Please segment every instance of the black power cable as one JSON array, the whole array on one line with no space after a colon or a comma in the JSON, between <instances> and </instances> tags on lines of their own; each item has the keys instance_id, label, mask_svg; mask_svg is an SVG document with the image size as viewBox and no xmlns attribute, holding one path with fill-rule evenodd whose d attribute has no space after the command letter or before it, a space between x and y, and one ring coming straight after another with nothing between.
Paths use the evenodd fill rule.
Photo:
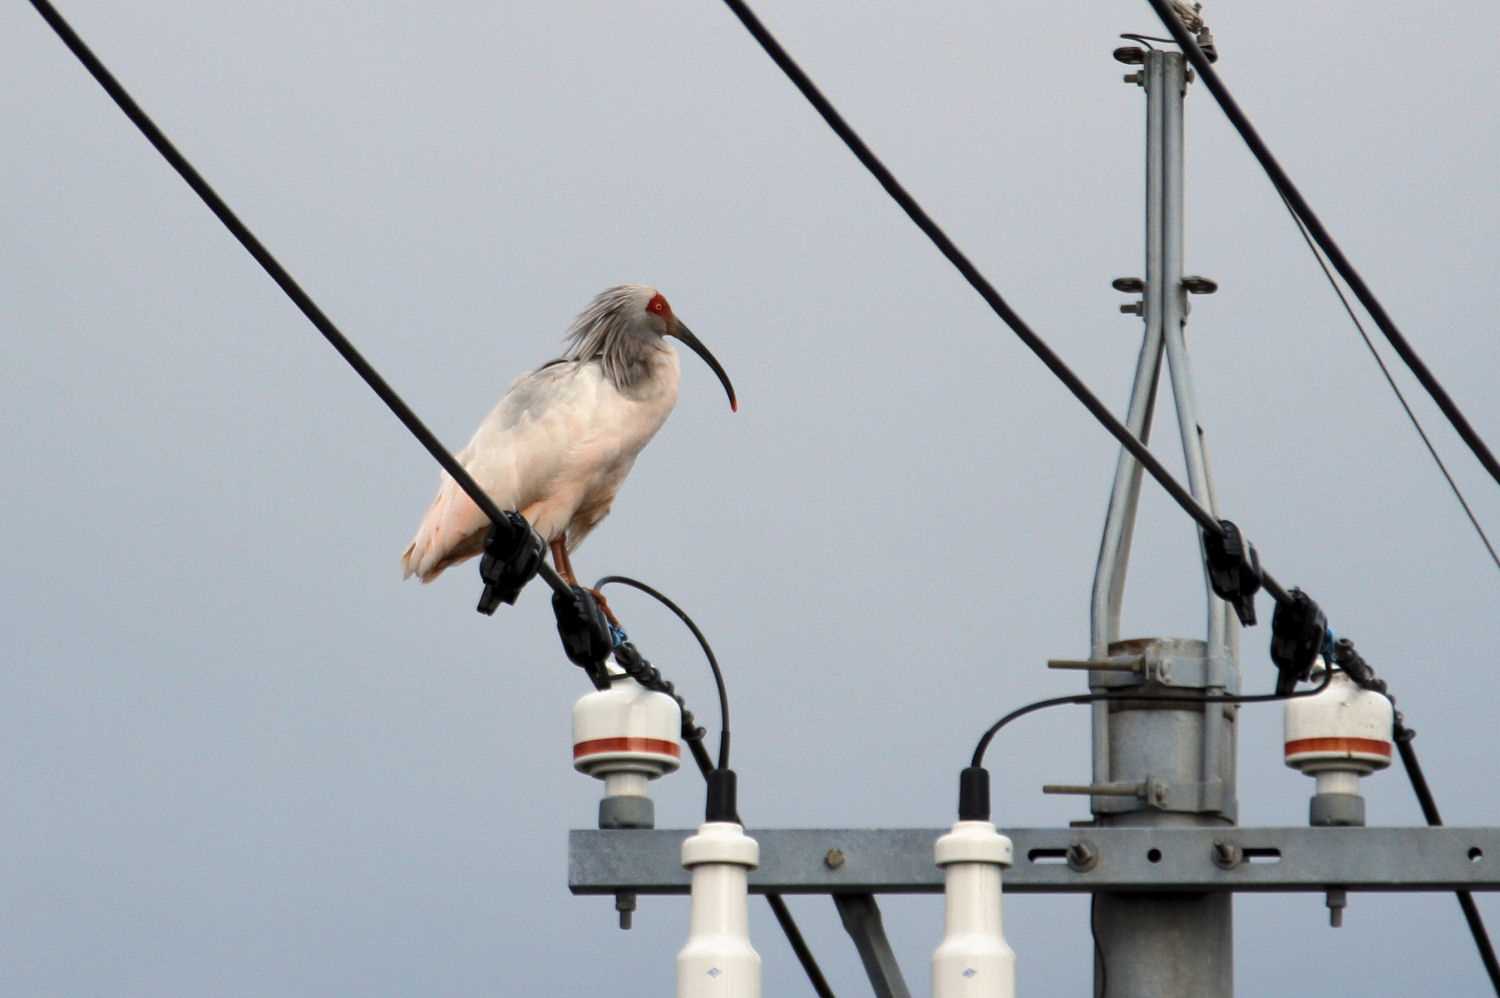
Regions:
<instances>
[{"instance_id":1,"label":"black power cable","mask_svg":"<svg viewBox=\"0 0 1500 998\"><path fill-rule=\"evenodd\" d=\"M1314 240L1398 353L1490 475L1500 483L1500 465L1444 389L1403 336L1256 131L1198 45L1170 9L1166 0L1148 1L1257 160L1298 223L1305 239ZM1398 720L1396 738L1403 764L1429 825L1442 824L1411 741L1414 733ZM1470 891L1455 892L1495 994L1500 997L1500 964ZM1397 395L1493 558L1495 551L1398 389ZM1369 346L1369 340L1345 300L1345 306ZM1376 358L1394 390L1396 386L1377 354Z\"/></svg>"},{"instance_id":2,"label":"black power cable","mask_svg":"<svg viewBox=\"0 0 1500 998\"><path fill-rule=\"evenodd\" d=\"M1443 476L1496 567L1500 570L1500 558L1474 512L1414 412L1327 264L1304 224L1289 201L1283 196L1283 202L1302 237L1368 350L1433 460Z\"/></svg>"},{"instance_id":3,"label":"black power cable","mask_svg":"<svg viewBox=\"0 0 1500 998\"><path fill-rule=\"evenodd\" d=\"M1395 724L1395 741L1405 769L1428 826L1440 827L1443 823L1434 798L1421 767L1412 744L1416 732L1405 725L1404 720L1398 711ZM1456 890L1455 894L1495 993L1500 996L1500 964L1479 910L1471 892L1466 890Z\"/></svg>"},{"instance_id":4,"label":"black power cable","mask_svg":"<svg viewBox=\"0 0 1500 998\"><path fill-rule=\"evenodd\" d=\"M1132 434L1039 335L1032 330L878 158L742 0L724 0L727 6L861 163L997 315L1142 466L1203 529L1219 537L1223 532L1219 521L1182 486L1139 439ZM1279 603L1289 599L1287 591L1266 571L1262 572L1262 585Z\"/></svg>"},{"instance_id":5,"label":"black power cable","mask_svg":"<svg viewBox=\"0 0 1500 998\"><path fill-rule=\"evenodd\" d=\"M672 600L651 586L632 578L619 575L608 575L599 579L593 587L597 591L610 584L625 585L651 596L667 608L687 626L703 650L715 682L720 706L721 723L717 769L729 769L730 732L728 698L721 668L706 638L693 620Z\"/></svg>"},{"instance_id":6,"label":"black power cable","mask_svg":"<svg viewBox=\"0 0 1500 998\"><path fill-rule=\"evenodd\" d=\"M709 643L699 627L675 602L651 586L632 578L618 575L600 577L593 588L597 591L610 584L625 585L651 596L675 614L691 632L704 652L716 685L721 709L721 725L718 766L714 765L702 743L701 729L696 729L697 737L685 738L701 775L712 787L715 774L727 772L729 756L729 714L726 689L721 668ZM781 894L767 893L765 897L790 946L819 998L833 998L834 994ZM682 701L670 683L661 680L657 672L657 681L642 684L674 696L681 706ZM735 823L744 824L736 811L734 817ZM695 727L689 722L685 722L684 729Z\"/></svg>"},{"instance_id":7,"label":"black power cable","mask_svg":"<svg viewBox=\"0 0 1500 998\"><path fill-rule=\"evenodd\" d=\"M985 752L997 733L1012 722L1031 713L1057 706L1128 700L1194 706L1203 704L1222 703L1241 705L1276 702L1315 696L1323 692L1331 681L1333 669L1325 669L1321 683L1313 688L1299 692L1258 694L1212 694L1194 697L1145 695L1138 693L1091 693L1054 697L1027 704L1003 716L983 733L972 755L970 766L981 769Z\"/></svg>"},{"instance_id":8,"label":"black power cable","mask_svg":"<svg viewBox=\"0 0 1500 998\"><path fill-rule=\"evenodd\" d=\"M509 532L518 529L411 409L352 344L181 153L68 24L48 0L31 0L33 6L130 120L336 350L475 503L498 530ZM543 561L538 571L554 592L567 593L570 587Z\"/></svg>"},{"instance_id":9,"label":"black power cable","mask_svg":"<svg viewBox=\"0 0 1500 998\"><path fill-rule=\"evenodd\" d=\"M1408 367L1418 379L1480 462L1495 480L1500 484L1500 464L1443 387L1414 350L1286 173L1239 106L1203 52L1172 11L1169 0L1147 0L1150 4L1262 167L1280 195L1289 202L1338 272Z\"/></svg>"},{"instance_id":10,"label":"black power cable","mask_svg":"<svg viewBox=\"0 0 1500 998\"><path fill-rule=\"evenodd\" d=\"M488 517L496 530L510 531L514 525L418 417L309 296L172 143L47 0L32 0L32 5L112 99L309 320ZM820 998L830 998L833 994L782 898L766 896L779 923ZM543 561L537 571L555 592L566 596L572 589ZM707 775L713 768L700 741L688 739L695 758ZM728 752L727 703L720 748L722 761ZM671 607L698 633L696 628L676 606Z\"/></svg>"}]
</instances>

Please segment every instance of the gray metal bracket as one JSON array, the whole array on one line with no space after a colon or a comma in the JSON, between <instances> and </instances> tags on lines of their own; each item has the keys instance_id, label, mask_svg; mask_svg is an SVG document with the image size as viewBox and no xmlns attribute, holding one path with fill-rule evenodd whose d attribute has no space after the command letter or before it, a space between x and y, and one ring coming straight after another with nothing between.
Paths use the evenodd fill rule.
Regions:
<instances>
[{"instance_id":1,"label":"gray metal bracket","mask_svg":"<svg viewBox=\"0 0 1500 998\"><path fill-rule=\"evenodd\" d=\"M879 908L872 894L835 893L833 898L845 928L853 940L870 981L876 998L910 998L910 994L885 932Z\"/></svg>"},{"instance_id":2,"label":"gray metal bracket","mask_svg":"<svg viewBox=\"0 0 1500 998\"><path fill-rule=\"evenodd\" d=\"M1293 827L1243 828L1229 826L1160 828L1115 826L1065 829L1002 829L1014 844L1015 865L1003 874L1006 893L1177 892L1322 892L1332 885L1351 891L1500 891L1500 828L1420 827L1324 828ZM750 874L751 893L862 895L886 893L942 893L944 880L933 859L933 844L945 829L756 829L762 865ZM690 830L571 830L569 834L569 889L575 894L687 894L691 879L680 863L680 846ZM836 847L846 860L831 870L824 858ZM1068 864L1080 855L1089 855L1090 863Z\"/></svg>"}]
</instances>

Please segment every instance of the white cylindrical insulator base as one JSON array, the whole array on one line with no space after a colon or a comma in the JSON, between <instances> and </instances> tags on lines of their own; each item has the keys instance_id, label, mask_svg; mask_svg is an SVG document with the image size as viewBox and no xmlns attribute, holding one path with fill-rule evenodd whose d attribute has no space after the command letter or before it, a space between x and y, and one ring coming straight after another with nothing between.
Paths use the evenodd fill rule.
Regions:
<instances>
[{"instance_id":1,"label":"white cylindrical insulator base","mask_svg":"<svg viewBox=\"0 0 1500 998\"><path fill-rule=\"evenodd\" d=\"M1356 772L1340 770L1327 770L1315 773L1316 785L1316 793L1321 795L1326 794L1359 795L1360 791L1360 777Z\"/></svg>"},{"instance_id":2,"label":"white cylindrical insulator base","mask_svg":"<svg viewBox=\"0 0 1500 998\"><path fill-rule=\"evenodd\" d=\"M573 710L573 756L575 769L601 779L611 773L628 772L656 778L679 767L681 711L673 698L665 694L646 690L629 677L616 676L608 690L591 692L577 700Z\"/></svg>"},{"instance_id":3,"label":"white cylindrical insulator base","mask_svg":"<svg viewBox=\"0 0 1500 998\"><path fill-rule=\"evenodd\" d=\"M636 772L611 772L604 775L605 791L605 796L613 797L618 796L643 797L647 795L647 789L648 778L645 774Z\"/></svg>"},{"instance_id":4,"label":"white cylindrical insulator base","mask_svg":"<svg viewBox=\"0 0 1500 998\"><path fill-rule=\"evenodd\" d=\"M1333 674L1326 689L1316 695L1287 701L1284 710L1284 758L1286 765L1310 775L1325 770L1340 770L1362 774L1390 766L1394 709L1389 699L1382 694L1362 688L1341 671ZM1337 792L1357 793L1357 789Z\"/></svg>"},{"instance_id":5,"label":"white cylindrical insulator base","mask_svg":"<svg viewBox=\"0 0 1500 998\"><path fill-rule=\"evenodd\" d=\"M933 998L1015 998L1015 954L1003 936L1001 870L1011 862L1012 844L988 821L959 821L935 846L936 861L945 873L945 936L933 954Z\"/></svg>"},{"instance_id":6,"label":"white cylindrical insulator base","mask_svg":"<svg viewBox=\"0 0 1500 998\"><path fill-rule=\"evenodd\" d=\"M691 872L691 909L689 938L677 957L677 998L761 998L761 958L750 943L748 927L748 872L758 864L758 844L736 824L725 822L708 822L682 844L682 862Z\"/></svg>"}]
</instances>

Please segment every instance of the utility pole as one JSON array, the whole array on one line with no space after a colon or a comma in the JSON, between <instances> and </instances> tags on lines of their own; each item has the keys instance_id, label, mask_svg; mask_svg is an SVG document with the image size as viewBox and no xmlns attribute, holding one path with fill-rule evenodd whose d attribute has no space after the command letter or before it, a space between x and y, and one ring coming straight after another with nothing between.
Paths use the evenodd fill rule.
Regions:
<instances>
[{"instance_id":1,"label":"utility pole","mask_svg":"<svg viewBox=\"0 0 1500 998\"><path fill-rule=\"evenodd\" d=\"M1284 763L1317 779L1307 827L1240 828L1236 823L1236 705L1208 700L1240 693L1239 618L1232 606L1215 596L1204 564L1205 636L1121 638L1121 610L1142 475L1138 461L1120 451L1092 590L1090 655L1086 660L1052 660L1048 667L1087 671L1089 689L1110 699L1092 703L1092 777L1085 785L1043 787L1044 792L1088 795L1093 819L1060 829L1001 828L966 817L963 791L954 828L755 829L759 855L735 893L830 895L859 952L875 996L909 994L879 916L878 894L946 893L950 910L933 969L948 993L1003 998L1014 994L1013 955L999 932L1001 895L1033 893L1090 893L1096 941L1094 993L1114 998L1233 998L1232 895L1240 890L1324 895L1335 927L1351 894L1380 891L1500 891L1500 867L1482 860L1500 854L1500 828L1367 828L1358 779L1391 763L1394 735L1392 702L1340 672L1327 674L1324 686L1284 705ZM1113 282L1119 291L1141 296L1121 309L1143 319L1143 338L1125 422L1137 439L1148 441L1163 361L1167 364L1191 495L1219 518L1184 336L1189 296L1217 290L1211 279L1184 275L1183 106L1190 73L1182 54L1132 46L1114 51L1146 98L1145 272ZM579 895L689 894L701 898L683 864L685 830L600 828L569 833L569 888ZM982 774L983 741L961 779ZM986 844L983 851L967 841L978 825ZM955 865L994 867L952 876ZM1020 986L1025 994L1026 954L1020 953ZM960 898L953 881L970 882Z\"/></svg>"},{"instance_id":2,"label":"utility pole","mask_svg":"<svg viewBox=\"0 0 1500 998\"><path fill-rule=\"evenodd\" d=\"M1235 788L1236 706L1224 704L1183 704L1182 697L1239 692L1238 624L1229 605L1214 596L1205 573L1206 631L1205 639L1147 638L1120 640L1121 605L1143 469L1123 448L1118 460L1093 587L1089 687L1094 692L1139 693L1139 699L1095 703L1092 707L1093 780L1088 789L1096 826L1196 827L1234 824L1237 811ZM1218 517L1184 336L1189 294L1212 291L1212 282L1183 276L1183 109L1188 77L1181 53L1130 48L1117 51L1116 58L1141 67L1124 79L1142 87L1146 101L1145 275L1115 281L1118 290L1143 293L1140 301L1121 308L1142 315L1145 327L1126 423L1142 441L1149 439L1162 357L1165 352L1192 496ZM1165 994L1228 998L1233 994L1232 899L1229 894L1100 893L1095 901L1096 983L1107 977L1109 994L1120 998Z\"/></svg>"}]
</instances>

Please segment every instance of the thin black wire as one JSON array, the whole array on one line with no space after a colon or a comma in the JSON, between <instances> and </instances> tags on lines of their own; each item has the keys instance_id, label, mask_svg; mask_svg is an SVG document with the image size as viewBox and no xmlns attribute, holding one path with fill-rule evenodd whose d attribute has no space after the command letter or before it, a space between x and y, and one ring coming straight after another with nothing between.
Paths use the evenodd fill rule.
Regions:
<instances>
[{"instance_id":1,"label":"thin black wire","mask_svg":"<svg viewBox=\"0 0 1500 998\"><path fill-rule=\"evenodd\" d=\"M36 10L131 121L335 349L494 524L509 525L501 510L392 388L315 303L285 269L178 150L69 25L48 0L30 0ZM570 590L554 570L543 562L539 572L553 590L564 594Z\"/></svg>"},{"instance_id":2,"label":"thin black wire","mask_svg":"<svg viewBox=\"0 0 1500 998\"><path fill-rule=\"evenodd\" d=\"M765 898L786 940L818 998L834 998L834 992L805 939L784 899L778 894L765 894ZM593 585L596 590L611 582L619 582L623 585L633 585L644 593L657 597L692 630L717 678L718 674L718 663L702 632L673 602L640 582L617 575L606 575ZM702 738L688 738L687 745L705 781L714 769L714 764L703 744ZM723 731L729 731L729 717L725 714ZM723 684L720 680L720 693L723 693ZM720 741L720 750L727 743ZM734 818L742 824L738 814Z\"/></svg>"},{"instance_id":3,"label":"thin black wire","mask_svg":"<svg viewBox=\"0 0 1500 998\"><path fill-rule=\"evenodd\" d=\"M1415 375L1477 458L1495 480L1500 484L1500 464L1457 406L1405 338L1261 138L1202 51L1171 10L1168 0L1147 0L1156 12L1282 197L1289 201L1295 213L1305 224L1330 261L1408 367Z\"/></svg>"},{"instance_id":4,"label":"thin black wire","mask_svg":"<svg viewBox=\"0 0 1500 998\"><path fill-rule=\"evenodd\" d=\"M1405 726L1404 721L1398 713L1395 726L1395 741L1405 769L1428 826L1440 827L1443 823L1431 790L1428 785L1412 744L1415 732ZM1455 894L1494 991L1500 996L1500 964L1472 893L1466 890L1456 890Z\"/></svg>"},{"instance_id":5,"label":"thin black wire","mask_svg":"<svg viewBox=\"0 0 1500 998\"><path fill-rule=\"evenodd\" d=\"M730 728L728 698L721 668L705 636L692 619L672 600L651 586L632 578L619 575L607 575L596 581L594 588L598 590L609 584L619 584L628 586L651 596L671 611L687 626L702 648L714 678L720 706L721 724L717 768L729 769Z\"/></svg>"},{"instance_id":6,"label":"thin black wire","mask_svg":"<svg viewBox=\"0 0 1500 998\"><path fill-rule=\"evenodd\" d=\"M1473 511L1403 394L1385 362L1371 340L1335 277L1324 260L1320 251L1290 203L1284 196L1282 200L1306 244L1341 303L1430 455L1442 474L1495 565L1500 570L1500 558Z\"/></svg>"},{"instance_id":7,"label":"thin black wire","mask_svg":"<svg viewBox=\"0 0 1500 998\"><path fill-rule=\"evenodd\" d=\"M1284 694L1214 694L1195 697L1144 695L1140 693L1100 693L1076 694L1045 699L1025 705L1003 716L985 731L975 748L970 765L974 767L982 767L984 754L996 734L1011 722L1031 713L1057 706L1128 700L1189 705L1212 703L1251 704L1284 701L1317 695L1327 688L1334 670L1325 668L1322 681L1316 687L1303 691Z\"/></svg>"},{"instance_id":8,"label":"thin black wire","mask_svg":"<svg viewBox=\"0 0 1500 998\"><path fill-rule=\"evenodd\" d=\"M1202 528L1220 537L1223 531L1217 519L1191 496L1140 440L1125 427L1057 354L1031 329L877 157L742 0L724 0L728 7L861 163L980 296L1042 362ZM1262 586L1277 602L1287 602L1290 596L1268 571L1262 571Z\"/></svg>"}]
</instances>

